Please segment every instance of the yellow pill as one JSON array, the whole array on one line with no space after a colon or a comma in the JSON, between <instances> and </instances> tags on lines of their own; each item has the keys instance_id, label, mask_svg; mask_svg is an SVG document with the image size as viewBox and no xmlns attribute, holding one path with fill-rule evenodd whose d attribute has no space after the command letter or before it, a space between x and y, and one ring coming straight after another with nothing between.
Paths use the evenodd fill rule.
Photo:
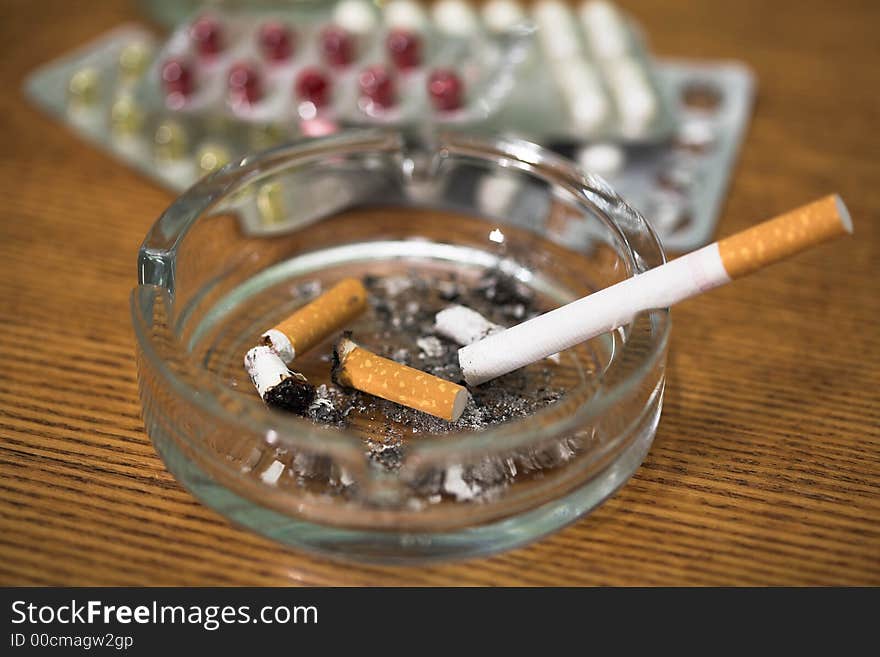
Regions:
<instances>
[{"instance_id":1,"label":"yellow pill","mask_svg":"<svg viewBox=\"0 0 880 657\"><path fill-rule=\"evenodd\" d=\"M97 70L91 67L87 67L76 72L71 78L68 85L68 96L69 102L81 107L92 106L99 100L100 90L100 78Z\"/></svg>"},{"instance_id":2,"label":"yellow pill","mask_svg":"<svg viewBox=\"0 0 880 657\"><path fill-rule=\"evenodd\" d=\"M164 121L157 126L154 139L155 145L155 153L158 158L168 160L175 160L183 158L187 149L187 139L185 130L180 124L174 121Z\"/></svg>"},{"instance_id":3,"label":"yellow pill","mask_svg":"<svg viewBox=\"0 0 880 657\"><path fill-rule=\"evenodd\" d=\"M196 157L201 177L213 173L229 163L230 159L230 155L227 149L223 145L212 143L206 143L201 146L197 153Z\"/></svg>"},{"instance_id":4,"label":"yellow pill","mask_svg":"<svg viewBox=\"0 0 880 657\"><path fill-rule=\"evenodd\" d=\"M148 67L152 54L152 49L146 44L142 42L134 42L125 46L121 51L118 60L119 71L122 79L126 81L132 81L142 76Z\"/></svg>"}]
</instances>

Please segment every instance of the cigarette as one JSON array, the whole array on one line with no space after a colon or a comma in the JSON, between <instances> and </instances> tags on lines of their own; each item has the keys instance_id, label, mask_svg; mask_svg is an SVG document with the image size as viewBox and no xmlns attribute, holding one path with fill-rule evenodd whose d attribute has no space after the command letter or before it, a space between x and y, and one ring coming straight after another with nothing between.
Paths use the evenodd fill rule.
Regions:
<instances>
[{"instance_id":1,"label":"cigarette","mask_svg":"<svg viewBox=\"0 0 880 657\"><path fill-rule=\"evenodd\" d=\"M852 232L852 220L841 198L835 194L801 207L751 228L520 324L482 339L459 350L459 363L468 386L478 385L631 322L638 312L666 307L724 284L821 243Z\"/></svg>"},{"instance_id":2,"label":"cigarette","mask_svg":"<svg viewBox=\"0 0 880 657\"><path fill-rule=\"evenodd\" d=\"M341 281L323 294L298 310L261 336L263 344L271 348L286 364L290 364L296 356L304 353L327 337L343 328L363 312L366 307L367 292L360 279L348 278Z\"/></svg>"},{"instance_id":3,"label":"cigarette","mask_svg":"<svg viewBox=\"0 0 880 657\"><path fill-rule=\"evenodd\" d=\"M468 401L468 392L464 387L437 377L379 356L359 346L345 334L334 347L332 375L334 382L429 414L450 421L457 421L461 416Z\"/></svg>"},{"instance_id":4,"label":"cigarette","mask_svg":"<svg viewBox=\"0 0 880 657\"><path fill-rule=\"evenodd\" d=\"M304 415L315 398L315 389L302 374L289 370L285 363L269 346L257 346L248 351L244 359L245 368L260 397L269 407Z\"/></svg>"}]
</instances>

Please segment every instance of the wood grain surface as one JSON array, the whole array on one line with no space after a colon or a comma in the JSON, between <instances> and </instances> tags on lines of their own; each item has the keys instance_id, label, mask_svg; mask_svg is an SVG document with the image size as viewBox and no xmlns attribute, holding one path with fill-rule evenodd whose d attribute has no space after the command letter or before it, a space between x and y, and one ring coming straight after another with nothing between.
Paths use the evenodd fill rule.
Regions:
<instances>
[{"instance_id":1,"label":"wood grain surface","mask_svg":"<svg viewBox=\"0 0 880 657\"><path fill-rule=\"evenodd\" d=\"M173 196L83 142L27 105L19 89L27 72L125 20L139 20L135 3L6 0L0 9L0 117L3 139L0 145L0 452L0 584L53 585L292 585L880 584L880 294L878 154L880 150L879 3L872 2L643 0L622 2L643 23L656 53L688 57L742 59L754 68L760 82L759 101L717 233L721 237L832 191L840 191L852 211L856 234L675 308L666 406L654 446L644 464L623 490L591 515L541 542L488 559L417 568L340 565L303 555L236 528L191 497L167 472L144 432L139 409L127 297L136 280L136 251L145 233Z\"/></svg>"}]
</instances>

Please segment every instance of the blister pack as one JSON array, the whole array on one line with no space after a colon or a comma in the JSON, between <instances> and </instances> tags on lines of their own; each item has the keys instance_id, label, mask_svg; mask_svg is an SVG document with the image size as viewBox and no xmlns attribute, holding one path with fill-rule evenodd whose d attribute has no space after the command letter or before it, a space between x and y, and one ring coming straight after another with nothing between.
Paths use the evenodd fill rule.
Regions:
<instances>
[{"instance_id":1,"label":"blister pack","mask_svg":"<svg viewBox=\"0 0 880 657\"><path fill-rule=\"evenodd\" d=\"M711 237L730 173L751 112L755 81L747 69L734 63L651 60L636 26L607 1L589 0L573 8L554 0L544 0L525 9L513 0L491 0L478 8L463 0L437 0L428 9L410 0L391 0L380 11L364 0L344 0L317 12L202 12L176 28L165 41L136 25L121 26L80 49L35 71L26 82L26 92L38 105L94 143L177 192L241 156L301 137L329 134L346 127L439 125L456 129L515 134L555 148L602 176L652 221L668 249L679 252L702 245ZM267 190L263 204L245 212L253 230L272 229L273 222L259 219L260 207L272 208L280 191Z\"/></svg>"},{"instance_id":2,"label":"blister pack","mask_svg":"<svg viewBox=\"0 0 880 657\"><path fill-rule=\"evenodd\" d=\"M602 175L623 198L650 220L668 252L687 252L711 241L740 146L745 136L752 110L756 85L753 73L741 63L661 59L657 67L663 89L670 99L678 118L674 133L667 143L642 145L600 142L577 148L561 147L561 151L575 159L585 169Z\"/></svg>"}]
</instances>

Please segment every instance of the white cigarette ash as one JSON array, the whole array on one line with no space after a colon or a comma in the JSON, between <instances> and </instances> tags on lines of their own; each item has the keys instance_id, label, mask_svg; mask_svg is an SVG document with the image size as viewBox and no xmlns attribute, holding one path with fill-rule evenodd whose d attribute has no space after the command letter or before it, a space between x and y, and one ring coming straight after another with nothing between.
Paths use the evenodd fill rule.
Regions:
<instances>
[{"instance_id":1,"label":"white cigarette ash","mask_svg":"<svg viewBox=\"0 0 880 657\"><path fill-rule=\"evenodd\" d=\"M376 284L383 290L388 297L392 298L396 297L408 289L412 286L412 282L410 278L405 276L391 276L378 280Z\"/></svg>"},{"instance_id":2,"label":"white cigarette ash","mask_svg":"<svg viewBox=\"0 0 880 657\"><path fill-rule=\"evenodd\" d=\"M277 483L285 469L285 465L280 461L274 460L265 471L260 474L260 479L265 483L271 485L277 485Z\"/></svg>"},{"instance_id":3,"label":"white cigarette ash","mask_svg":"<svg viewBox=\"0 0 880 657\"><path fill-rule=\"evenodd\" d=\"M422 353L422 357L433 358L438 358L444 355L445 351L445 348L442 342L434 336L426 336L417 339L416 343Z\"/></svg>"},{"instance_id":4,"label":"white cigarette ash","mask_svg":"<svg viewBox=\"0 0 880 657\"><path fill-rule=\"evenodd\" d=\"M352 475L344 468L340 467L339 474L339 482L343 487L347 487L353 485L355 481Z\"/></svg>"},{"instance_id":5,"label":"white cigarette ash","mask_svg":"<svg viewBox=\"0 0 880 657\"><path fill-rule=\"evenodd\" d=\"M463 479L463 469L462 465L453 465L448 467L445 473L443 488L445 492L454 496L457 501L465 501L473 499L480 491L479 486L470 484Z\"/></svg>"},{"instance_id":6,"label":"white cigarette ash","mask_svg":"<svg viewBox=\"0 0 880 657\"><path fill-rule=\"evenodd\" d=\"M435 315L435 324L434 329L435 333L460 345L467 345L504 329L504 327L489 321L479 313L467 307L458 304L447 307Z\"/></svg>"}]
</instances>

